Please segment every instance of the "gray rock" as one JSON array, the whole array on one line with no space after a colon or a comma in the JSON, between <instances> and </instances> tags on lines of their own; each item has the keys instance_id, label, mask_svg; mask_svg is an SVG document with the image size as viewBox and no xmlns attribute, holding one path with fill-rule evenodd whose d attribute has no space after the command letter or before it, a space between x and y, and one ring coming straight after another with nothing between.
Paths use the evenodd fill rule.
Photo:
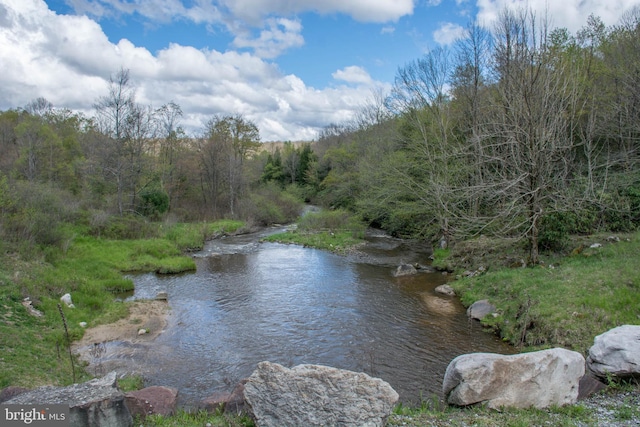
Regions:
<instances>
[{"instance_id":1,"label":"gray rock","mask_svg":"<svg viewBox=\"0 0 640 427\"><path fill-rule=\"evenodd\" d=\"M164 291L160 291L162 292L158 292L155 298L156 300L163 301L167 301L168 299L168 293Z\"/></svg>"},{"instance_id":2,"label":"gray rock","mask_svg":"<svg viewBox=\"0 0 640 427\"><path fill-rule=\"evenodd\" d=\"M602 378L609 376L613 376L621 378L640 377L640 325L624 325L612 329L602 334L595 337L594 344L590 349L587 359L587 369L596 376Z\"/></svg>"},{"instance_id":3,"label":"gray rock","mask_svg":"<svg viewBox=\"0 0 640 427\"><path fill-rule=\"evenodd\" d=\"M447 368L443 383L443 390L446 402L451 405L465 406L483 403L492 408L508 407L523 408L535 407L542 408L576 403L579 390L579 382L585 371L584 357L579 353L559 348L514 355L503 355L487 353L478 353L462 355L454 359Z\"/></svg>"},{"instance_id":4,"label":"gray rock","mask_svg":"<svg viewBox=\"0 0 640 427\"><path fill-rule=\"evenodd\" d=\"M244 393L245 399L259 427L280 426L383 426L399 397L390 385L381 379L373 378L365 374L318 365L300 365L290 369L274 363L261 362L246 383Z\"/></svg>"},{"instance_id":5,"label":"gray rock","mask_svg":"<svg viewBox=\"0 0 640 427\"><path fill-rule=\"evenodd\" d=\"M117 387L115 371L104 377L66 387L45 386L22 393L3 403L10 404L33 405L38 404L68 404L70 409L69 414L69 426L74 427L130 427L133 422L131 415L124 402L124 395Z\"/></svg>"},{"instance_id":6,"label":"gray rock","mask_svg":"<svg viewBox=\"0 0 640 427\"><path fill-rule=\"evenodd\" d=\"M478 320L482 320L486 316L495 312L496 308L494 305L490 304L488 300L482 300L474 302L471 306L469 306L467 310L467 314L470 318Z\"/></svg>"},{"instance_id":7,"label":"gray rock","mask_svg":"<svg viewBox=\"0 0 640 427\"><path fill-rule=\"evenodd\" d=\"M444 284L446 285L441 285L435 288L435 292L441 294L451 296L455 296L455 292L453 288L449 285Z\"/></svg>"},{"instance_id":8,"label":"gray rock","mask_svg":"<svg viewBox=\"0 0 640 427\"><path fill-rule=\"evenodd\" d=\"M152 386L140 390L129 392L125 394L125 402L132 416L138 416L145 417L148 415L159 414L165 416L169 416L175 414L178 390L174 388L161 386Z\"/></svg>"},{"instance_id":9,"label":"gray rock","mask_svg":"<svg viewBox=\"0 0 640 427\"><path fill-rule=\"evenodd\" d=\"M418 270L412 265L408 264L402 264L397 267L397 268L394 274L394 277L399 277L404 276L413 275L417 274Z\"/></svg>"},{"instance_id":10,"label":"gray rock","mask_svg":"<svg viewBox=\"0 0 640 427\"><path fill-rule=\"evenodd\" d=\"M70 306L69 307L73 305L72 300L70 293L66 293L59 299L68 306Z\"/></svg>"}]
</instances>

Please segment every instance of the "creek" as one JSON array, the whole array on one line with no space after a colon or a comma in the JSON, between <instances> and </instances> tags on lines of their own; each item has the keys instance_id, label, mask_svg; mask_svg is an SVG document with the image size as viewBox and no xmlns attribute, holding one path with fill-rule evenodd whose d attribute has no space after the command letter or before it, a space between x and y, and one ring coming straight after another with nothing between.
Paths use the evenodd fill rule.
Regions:
<instances>
[{"instance_id":1,"label":"creek","mask_svg":"<svg viewBox=\"0 0 640 427\"><path fill-rule=\"evenodd\" d=\"M304 363L319 364L366 373L387 380L398 393L403 404L414 404L435 394L441 397L442 380L448 363L458 355L474 352L514 353L513 349L482 329L478 322L468 320L464 308L457 298L440 295L433 290L447 281L447 277L438 272L421 272L414 276L394 277L395 268L401 263L428 264L431 248L425 244L400 240L378 233L368 233L366 245L346 256L299 246L260 242L260 238L274 229L259 233L218 239L207 243L203 251L196 254L197 272L190 274L164 276L148 274L134 276L136 299L154 298L158 292L167 292L171 312L166 330L139 354L127 348L127 356L142 366L147 385L163 385L179 388L181 404L188 406L217 391L230 391L241 379L250 375L260 361L276 362L289 367Z\"/></svg>"}]
</instances>

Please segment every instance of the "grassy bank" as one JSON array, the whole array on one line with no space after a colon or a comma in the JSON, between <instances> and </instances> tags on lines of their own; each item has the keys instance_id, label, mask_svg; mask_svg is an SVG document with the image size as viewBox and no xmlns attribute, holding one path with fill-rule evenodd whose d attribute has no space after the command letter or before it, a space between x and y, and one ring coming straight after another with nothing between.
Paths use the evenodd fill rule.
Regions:
<instances>
[{"instance_id":1,"label":"grassy bank","mask_svg":"<svg viewBox=\"0 0 640 427\"><path fill-rule=\"evenodd\" d=\"M493 251L497 244L492 244L485 239L466 242L447 253L439 253L438 263L452 267L460 274L464 270L474 271L481 266L488 268L486 273L454 281L452 285L464 304L468 305L478 300L487 299L498 308L499 317L486 317L483 323L497 332L505 341L528 350L558 346L578 351L585 354L593 343L593 337L614 327L625 324L640 324L640 271L637 266L640 249L640 233L615 236L605 235L584 236L574 239L566 254L546 254L542 265L529 268L514 268L518 263L518 247L513 248L509 251Z\"/></svg>"},{"instance_id":2,"label":"grassy bank","mask_svg":"<svg viewBox=\"0 0 640 427\"><path fill-rule=\"evenodd\" d=\"M48 384L65 385L88 378L84 370L75 363L73 371L67 348L68 342L81 338L84 330L79 322L86 322L89 326L112 322L127 315L128 305L115 300L119 293L133 290L133 282L122 277L123 272L144 272L175 273L196 269L192 258L183 254L184 250L202 247L205 239L220 233L235 231L244 224L237 221L223 221L209 224L192 224L158 225L153 238L128 240L100 238L83 234L78 230L74 239L63 249L50 247L30 252L28 258L17 254L5 254L0 261L0 330L0 388L10 385L32 387ZM62 315L59 309L60 297L67 293L71 294L75 309L61 303ZM27 297L34 308L43 314L39 317L29 314L23 304ZM63 314L67 325L68 337L63 324Z\"/></svg>"},{"instance_id":3,"label":"grassy bank","mask_svg":"<svg viewBox=\"0 0 640 427\"><path fill-rule=\"evenodd\" d=\"M266 241L301 245L334 252L340 254L345 253L351 248L363 242L366 227L363 223L346 211L340 210L330 211L312 212L305 215L300 219L295 230L280 233L269 236L264 239Z\"/></svg>"}]
</instances>

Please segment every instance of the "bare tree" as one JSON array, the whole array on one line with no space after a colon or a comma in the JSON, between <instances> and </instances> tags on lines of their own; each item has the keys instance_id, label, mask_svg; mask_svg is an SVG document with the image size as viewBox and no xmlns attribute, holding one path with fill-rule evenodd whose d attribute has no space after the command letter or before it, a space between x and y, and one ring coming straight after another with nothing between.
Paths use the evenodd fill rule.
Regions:
<instances>
[{"instance_id":1,"label":"bare tree","mask_svg":"<svg viewBox=\"0 0 640 427\"><path fill-rule=\"evenodd\" d=\"M560 62L549 53L546 22L541 22L529 11L516 12L505 10L501 15L496 28L496 43L494 66L497 83L492 102L492 113L496 119L484 124L483 162L491 174L483 188L485 196L496 208L487 223L498 227L503 232L517 232L528 239L531 264L539 263L539 235L541 218L548 213L568 210L572 203L566 190L572 185L572 167L575 144L573 140L575 109L578 99L576 86L571 84L573 64Z\"/></svg>"},{"instance_id":2,"label":"bare tree","mask_svg":"<svg viewBox=\"0 0 640 427\"><path fill-rule=\"evenodd\" d=\"M403 162L399 162L392 173L397 177L399 183L422 202L426 212L434 217L438 224L441 248L447 247L452 236L452 220L459 204L460 177L464 175L463 166L463 148L454 136L450 110L451 104L448 96L447 87L452 73L452 63L448 51L441 49L435 49L422 58L411 63L399 71L388 105L392 111L404 113L409 125L408 132L403 139L404 148L412 154Z\"/></svg>"},{"instance_id":3,"label":"bare tree","mask_svg":"<svg viewBox=\"0 0 640 427\"><path fill-rule=\"evenodd\" d=\"M259 144L259 132L257 126L252 122L245 119L240 115L229 115L225 116L214 116L206 125L205 136L201 142L200 149L201 155L200 159L203 177L203 193L208 196L214 212L219 209L218 200L225 185L229 212L234 217L236 213L236 203L243 190L243 174L244 160L255 151Z\"/></svg>"},{"instance_id":4,"label":"bare tree","mask_svg":"<svg viewBox=\"0 0 640 427\"><path fill-rule=\"evenodd\" d=\"M180 120L183 115L182 109L175 102L170 102L157 109L155 114L159 123L160 140L160 145L158 154L159 162L160 184L169 196L169 209L171 209L173 199L175 195L174 183L176 163L176 156L179 149L180 141L184 136L184 132L180 124Z\"/></svg>"},{"instance_id":5,"label":"bare tree","mask_svg":"<svg viewBox=\"0 0 640 427\"><path fill-rule=\"evenodd\" d=\"M108 95L99 98L94 107L96 111L96 121L99 130L110 138L109 156L103 159L102 167L109 173L115 181L117 190L117 209L120 214L124 214L124 193L126 182L127 139L128 135L127 129L129 117L135 109L135 90L130 79L129 70L122 69L110 77Z\"/></svg>"}]
</instances>

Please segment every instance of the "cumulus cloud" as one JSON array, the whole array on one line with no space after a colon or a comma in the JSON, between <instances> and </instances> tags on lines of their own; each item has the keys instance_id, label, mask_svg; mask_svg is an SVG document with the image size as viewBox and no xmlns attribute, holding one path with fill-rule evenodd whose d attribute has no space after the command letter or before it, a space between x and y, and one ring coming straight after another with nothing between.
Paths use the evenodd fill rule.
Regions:
<instances>
[{"instance_id":1,"label":"cumulus cloud","mask_svg":"<svg viewBox=\"0 0 640 427\"><path fill-rule=\"evenodd\" d=\"M536 12L536 16L542 19L546 16L549 20L552 27L565 27L574 33L585 25L590 14L600 17L606 25L612 25L618 22L622 11L628 10L636 5L640 5L640 0L567 0L559 1L537 0L529 0L525 3L521 0L477 0L477 6L478 10L477 19L480 24L491 27L496 20L500 12L505 8L530 8Z\"/></svg>"},{"instance_id":2,"label":"cumulus cloud","mask_svg":"<svg viewBox=\"0 0 640 427\"><path fill-rule=\"evenodd\" d=\"M373 83L372 79L368 73L363 68L356 66L349 66L337 71L332 73L332 77L337 80L340 80L349 83L370 85Z\"/></svg>"},{"instance_id":3,"label":"cumulus cloud","mask_svg":"<svg viewBox=\"0 0 640 427\"><path fill-rule=\"evenodd\" d=\"M285 51L291 48L299 47L304 44L304 39L301 34L302 26L298 20L293 20L282 18L274 18L266 20L267 29L262 30L258 38L254 38L247 32L236 37L232 44L239 48L252 48L257 56L264 58L274 58L279 56Z\"/></svg>"},{"instance_id":4,"label":"cumulus cloud","mask_svg":"<svg viewBox=\"0 0 640 427\"><path fill-rule=\"evenodd\" d=\"M458 39L463 37L465 31L463 27L457 24L448 22L440 25L440 27L433 33L433 37L436 42L441 45L449 45L453 43Z\"/></svg>"},{"instance_id":5,"label":"cumulus cloud","mask_svg":"<svg viewBox=\"0 0 640 427\"><path fill-rule=\"evenodd\" d=\"M136 14L144 18L152 25L178 20L186 20L199 24L204 23L213 31L222 28L234 37L233 47L254 49L255 54L263 58L274 58L286 51L304 45L304 40L301 34L302 24L292 17L298 13L313 12L323 14L345 14L358 21L383 23L395 22L403 16L412 14L415 0L308 0L302 1L280 0L91 0L65 0L78 15L87 15L99 20L105 18L116 19L123 16Z\"/></svg>"},{"instance_id":6,"label":"cumulus cloud","mask_svg":"<svg viewBox=\"0 0 640 427\"><path fill-rule=\"evenodd\" d=\"M323 14L342 13L350 16L354 19L363 22L383 22L396 21L403 16L413 14L414 0L378 0L374 1L368 0L313 0L301 1L279 0L218 0L234 15L244 20L256 22L262 17L275 14L280 15L287 15L305 12L317 12Z\"/></svg>"},{"instance_id":7,"label":"cumulus cloud","mask_svg":"<svg viewBox=\"0 0 640 427\"><path fill-rule=\"evenodd\" d=\"M57 107L66 107L91 115L93 105L99 97L107 94L109 77L121 68L129 69L139 103L157 108L171 101L178 103L184 112L183 124L191 134L197 134L213 114L241 114L258 125L263 141L313 139L324 125L349 119L369 97L371 88L376 84L365 70L359 67L347 67L334 73L334 78L349 84L323 89L310 88L297 76L283 74L276 65L250 52L220 51L172 44L154 54L124 38L116 43L110 42L98 24L86 16L56 15L41 0L2 0L0 7L0 62L4 65L0 77L0 110L23 106L37 97L45 97ZM296 21L284 20L273 23L284 33L296 33Z\"/></svg>"},{"instance_id":8,"label":"cumulus cloud","mask_svg":"<svg viewBox=\"0 0 640 427\"><path fill-rule=\"evenodd\" d=\"M363 22L382 22L397 21L400 17L413 13L414 0L348 0L313 0L301 1L279 0L195 0L191 2L179 0L67 0L68 4L79 14L88 14L97 18L136 13L151 20L166 21L177 18L186 18L198 22L220 23L226 20L232 21L240 19L257 26L263 18L276 15L285 16L305 12L316 12L324 14L341 13ZM184 6L187 2L191 6Z\"/></svg>"}]
</instances>

